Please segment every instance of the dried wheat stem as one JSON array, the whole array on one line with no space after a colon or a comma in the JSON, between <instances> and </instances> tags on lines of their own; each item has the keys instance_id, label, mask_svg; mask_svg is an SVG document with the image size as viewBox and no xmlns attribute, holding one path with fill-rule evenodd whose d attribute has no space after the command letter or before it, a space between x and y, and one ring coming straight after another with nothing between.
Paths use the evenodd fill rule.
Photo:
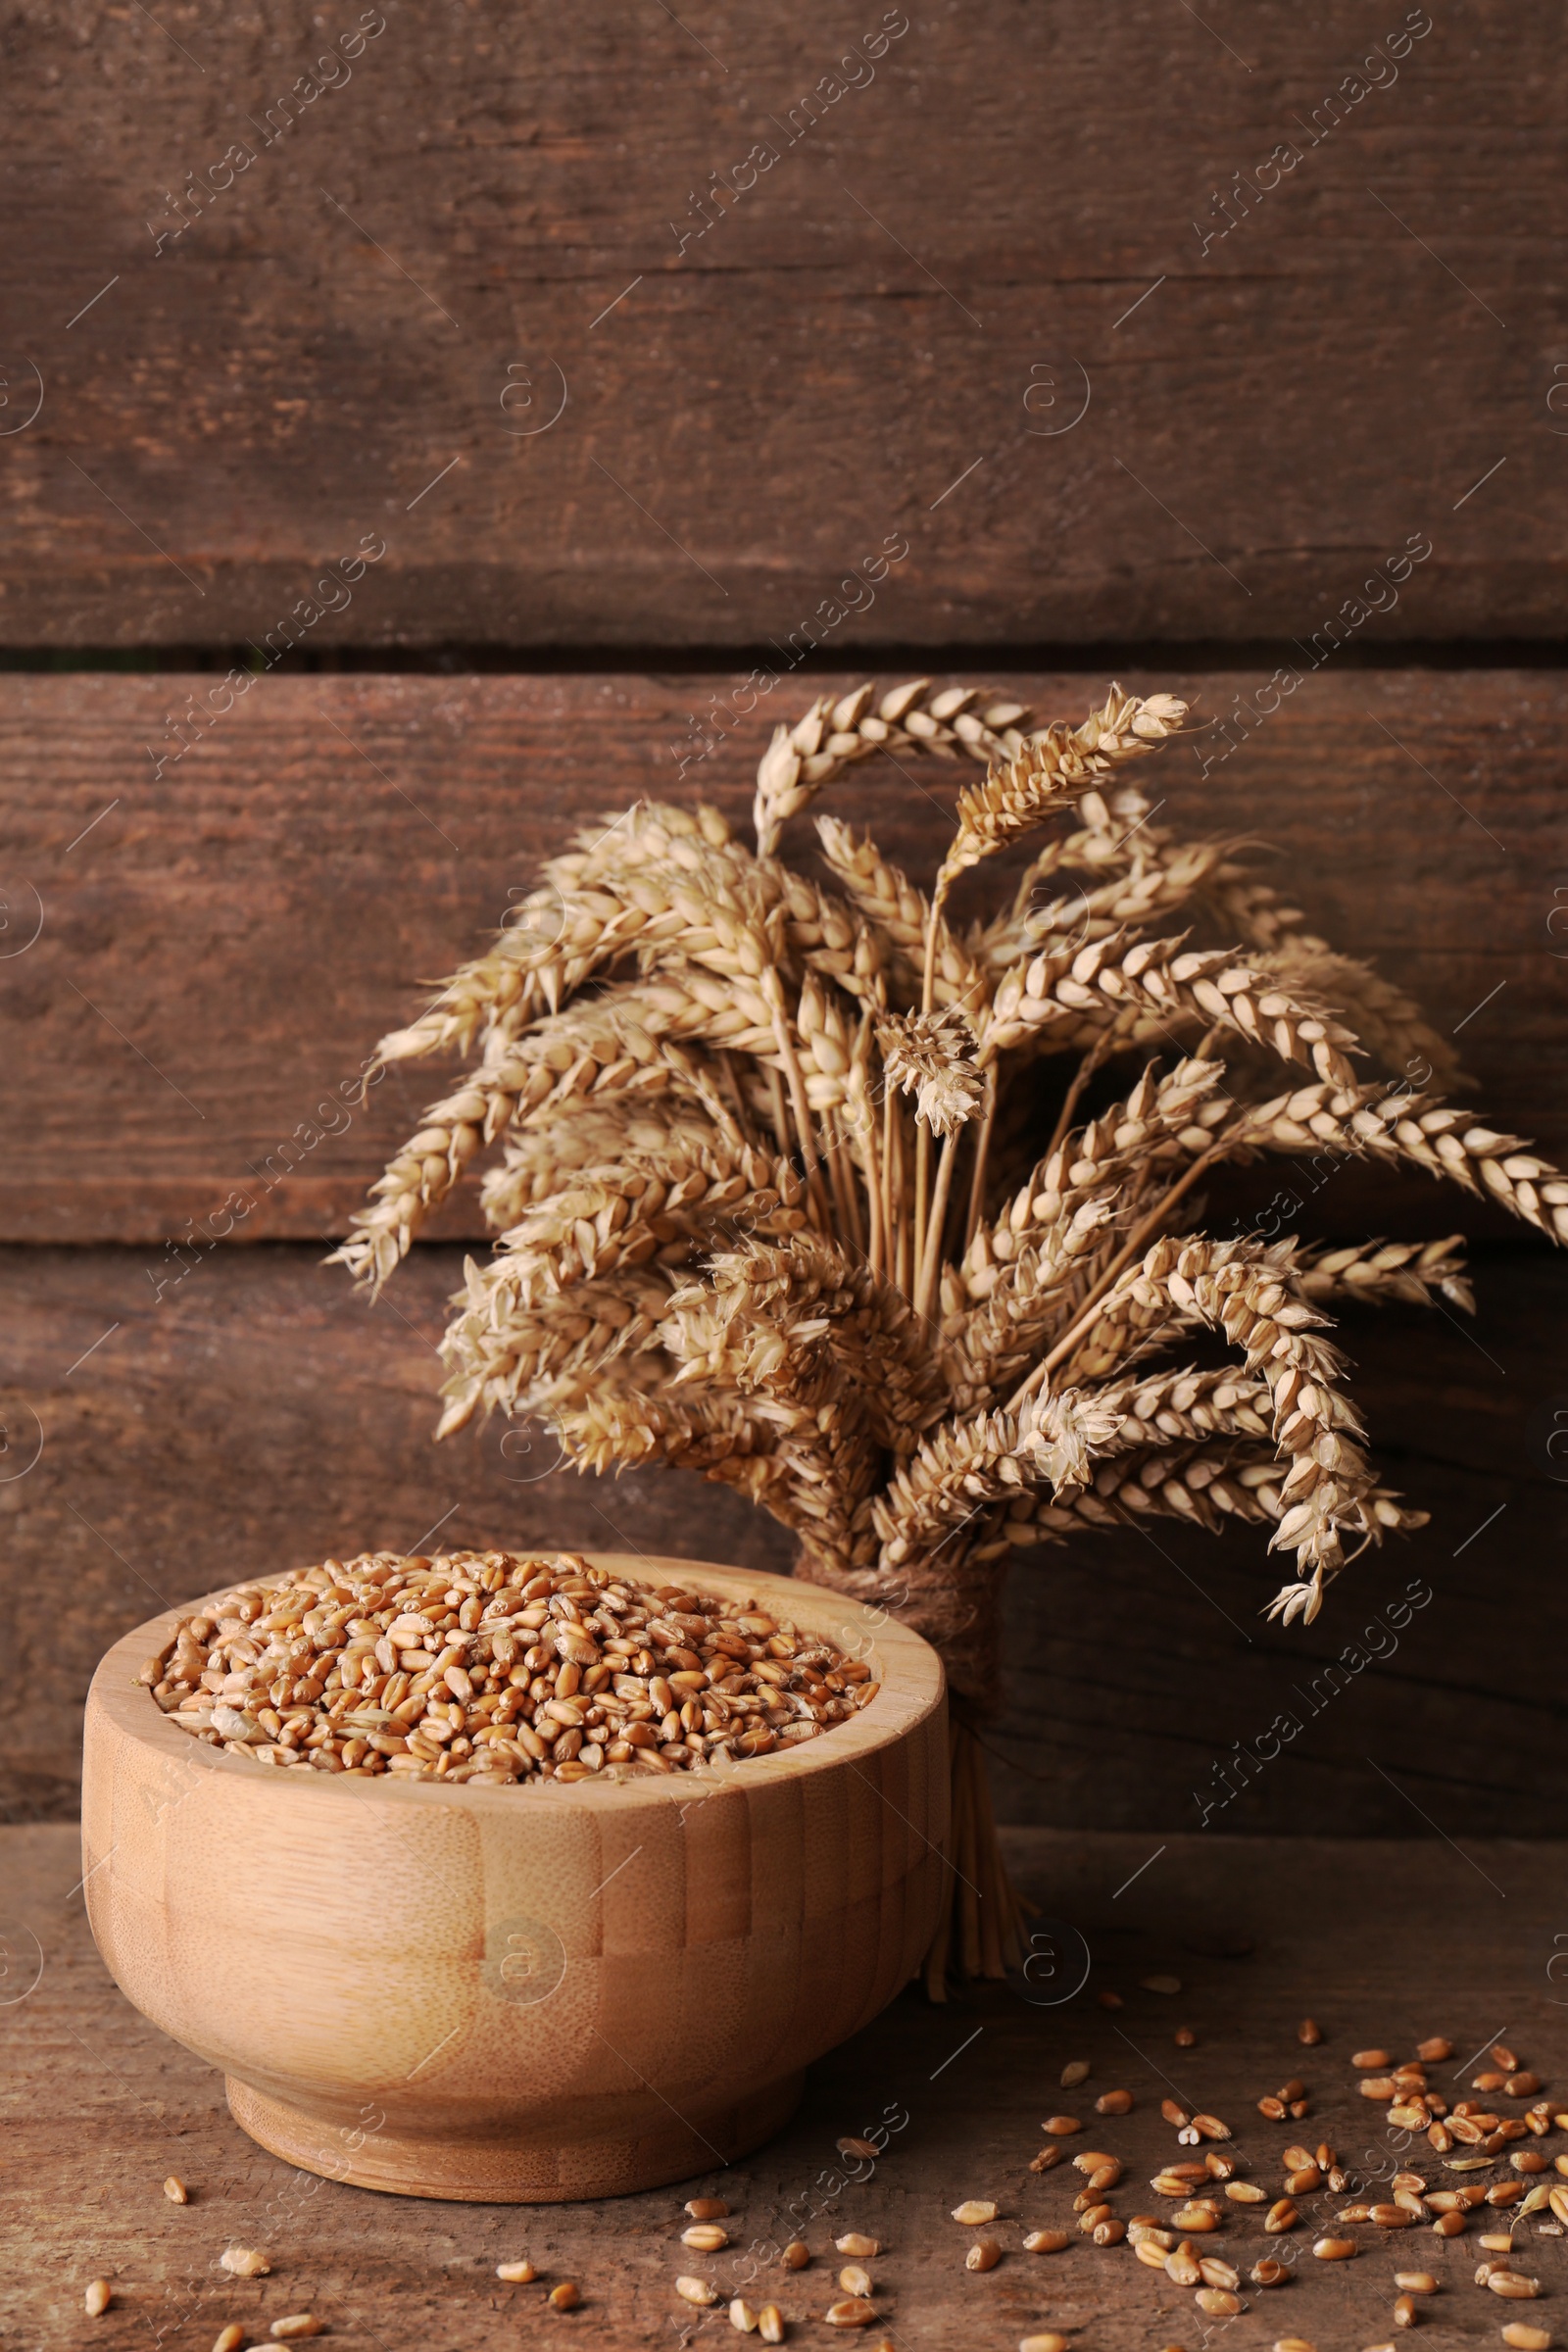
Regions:
<instances>
[{"instance_id":1,"label":"dried wheat stem","mask_svg":"<svg viewBox=\"0 0 1568 2352\"><path fill-rule=\"evenodd\" d=\"M823 1156L843 1229L857 1252L865 1251L865 1236L853 1163L838 1114L830 1109L820 1114L825 1148Z\"/></svg>"},{"instance_id":2,"label":"dried wheat stem","mask_svg":"<svg viewBox=\"0 0 1568 2352\"><path fill-rule=\"evenodd\" d=\"M931 899L925 924L925 936L920 1011L928 1016L933 1008L936 955L939 926L943 924L947 885L940 876Z\"/></svg>"},{"instance_id":3,"label":"dried wheat stem","mask_svg":"<svg viewBox=\"0 0 1568 2352\"><path fill-rule=\"evenodd\" d=\"M977 1836L982 1933L982 1974L992 1979L1004 1979L1008 1965L1017 1966L1023 1959L1023 1907L1011 1885L1002 1857L983 1748L976 1733L967 1733L973 1749L974 1818Z\"/></svg>"},{"instance_id":4,"label":"dried wheat stem","mask_svg":"<svg viewBox=\"0 0 1568 2352\"><path fill-rule=\"evenodd\" d=\"M947 1976L959 1883L957 1845L959 1726L956 1713L949 1712L949 1778L952 1802L943 1857L951 1876L941 1906L937 1931L924 1960L924 1981L927 1996L934 2002L945 2002L948 1997Z\"/></svg>"},{"instance_id":5,"label":"dried wheat stem","mask_svg":"<svg viewBox=\"0 0 1568 2352\"><path fill-rule=\"evenodd\" d=\"M897 1240L894 1207L895 1133L896 1101L895 1090L884 1081L880 1181L880 1225L884 1258L879 1269L902 1290L903 1286L897 1264Z\"/></svg>"},{"instance_id":6,"label":"dried wheat stem","mask_svg":"<svg viewBox=\"0 0 1568 2352\"><path fill-rule=\"evenodd\" d=\"M768 1063L765 1070L769 1115L780 1152L788 1154L792 1149L791 1130L781 1072L778 1067Z\"/></svg>"},{"instance_id":7,"label":"dried wheat stem","mask_svg":"<svg viewBox=\"0 0 1568 2352\"><path fill-rule=\"evenodd\" d=\"M867 1250L873 1273L881 1274L886 1266L883 1188L877 1141L877 1122L869 1082L874 1036L872 1009L868 1004L863 1010L851 1054L844 1120L853 1159L857 1162L864 1185Z\"/></svg>"},{"instance_id":8,"label":"dried wheat stem","mask_svg":"<svg viewBox=\"0 0 1568 2352\"><path fill-rule=\"evenodd\" d=\"M951 1874L938 1930L925 1961L925 1988L933 2002L947 1999L947 1963L956 1946L960 1974L999 1979L1022 1958L1021 1906L1007 1879L997 1838L994 1811L980 1744L974 1732L956 1712L950 1720L950 1777L953 1807L945 1855Z\"/></svg>"},{"instance_id":9,"label":"dried wheat stem","mask_svg":"<svg viewBox=\"0 0 1568 2352\"><path fill-rule=\"evenodd\" d=\"M919 1008L923 1014L931 1012L931 996L936 988L936 932L943 916L943 901L949 892L939 874L926 916L926 960L919 985ZM914 1233L926 1236L926 1218L930 1217L925 1196L931 1182L931 1130L922 1119L917 1119L914 1140ZM925 1303L914 1308L922 1323L931 1310L931 1299L923 1259L917 1246L917 1288ZM933 1274L931 1287L937 1282Z\"/></svg>"},{"instance_id":10,"label":"dried wheat stem","mask_svg":"<svg viewBox=\"0 0 1568 2352\"><path fill-rule=\"evenodd\" d=\"M750 1141L756 1140L751 1119L740 1085L735 1066L735 1056L729 1049L719 1048L715 1059L723 1092L739 1130Z\"/></svg>"},{"instance_id":11,"label":"dried wheat stem","mask_svg":"<svg viewBox=\"0 0 1568 2352\"><path fill-rule=\"evenodd\" d=\"M906 1177L907 1169L906 1124L896 1090L884 1080L884 1194L888 1223L889 1272L896 1287L906 1298L912 1294L912 1279L908 1259L909 1205Z\"/></svg>"},{"instance_id":12,"label":"dried wheat stem","mask_svg":"<svg viewBox=\"0 0 1568 2352\"><path fill-rule=\"evenodd\" d=\"M867 1182L862 1196L863 1171L844 1112L835 1114L839 1152L844 1172L849 1204L853 1246L858 1253L869 1257L874 1218L873 1197Z\"/></svg>"},{"instance_id":13,"label":"dried wheat stem","mask_svg":"<svg viewBox=\"0 0 1568 2352\"><path fill-rule=\"evenodd\" d=\"M999 1076L996 1063L991 1063L985 1072L985 1091L973 1160L964 1236L965 1251L972 1243L983 1213L986 1178L990 1150L999 1102Z\"/></svg>"},{"instance_id":14,"label":"dried wheat stem","mask_svg":"<svg viewBox=\"0 0 1568 2352\"><path fill-rule=\"evenodd\" d=\"M911 1195L911 1122L904 1114L901 1105L897 1117L895 1135L897 1156L894 1195L898 1217L898 1249L899 1288L906 1296L912 1297L915 1278L915 1234ZM916 1131L919 1124L917 1120L912 1123Z\"/></svg>"},{"instance_id":15,"label":"dried wheat stem","mask_svg":"<svg viewBox=\"0 0 1568 2352\"><path fill-rule=\"evenodd\" d=\"M955 1775L955 1849L959 1935L959 1966L964 1977L973 1978L981 1972L982 1958L979 1919L982 1895L974 1875L978 1862L978 1833L972 1739L960 1724Z\"/></svg>"},{"instance_id":16,"label":"dried wheat stem","mask_svg":"<svg viewBox=\"0 0 1568 2352\"><path fill-rule=\"evenodd\" d=\"M772 1016L773 1035L793 1109L799 1144L806 1166L808 1185L824 1231L831 1229L815 1143L814 1131L806 1088L794 1043L782 986L776 967L770 965L762 975L762 989Z\"/></svg>"},{"instance_id":17,"label":"dried wheat stem","mask_svg":"<svg viewBox=\"0 0 1568 2352\"><path fill-rule=\"evenodd\" d=\"M949 1196L962 1129L945 1135L924 1241L913 1309L922 1323L930 1321L935 1300L942 1260L942 1248Z\"/></svg>"},{"instance_id":18,"label":"dried wheat stem","mask_svg":"<svg viewBox=\"0 0 1568 2352\"><path fill-rule=\"evenodd\" d=\"M918 1285L922 1261L923 1244L927 1229L930 1176L931 1127L916 1114L915 1123L915 1160L911 1249L911 1281Z\"/></svg>"}]
</instances>

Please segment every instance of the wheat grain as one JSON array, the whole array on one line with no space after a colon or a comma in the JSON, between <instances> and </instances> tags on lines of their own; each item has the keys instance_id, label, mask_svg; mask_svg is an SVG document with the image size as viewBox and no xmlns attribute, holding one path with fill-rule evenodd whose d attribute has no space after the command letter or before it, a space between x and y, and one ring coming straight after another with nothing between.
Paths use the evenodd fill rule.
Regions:
<instances>
[{"instance_id":1,"label":"wheat grain","mask_svg":"<svg viewBox=\"0 0 1568 2352\"><path fill-rule=\"evenodd\" d=\"M306 1763L336 1771L506 1784L688 1770L720 1755L739 1761L822 1735L876 1695L871 1669L752 1604L614 1577L573 1556L461 1552L433 1561L382 1553L333 1561L220 1597L180 1630L205 1629L207 1664L161 1680L152 1696L178 1726L230 1752L276 1766ZM265 2257L231 2247L224 2266L247 2278L266 2268ZM528 2264L503 2265L499 2275L518 2280L533 2275ZM709 2251L711 2224L686 2234Z\"/></svg>"}]
</instances>

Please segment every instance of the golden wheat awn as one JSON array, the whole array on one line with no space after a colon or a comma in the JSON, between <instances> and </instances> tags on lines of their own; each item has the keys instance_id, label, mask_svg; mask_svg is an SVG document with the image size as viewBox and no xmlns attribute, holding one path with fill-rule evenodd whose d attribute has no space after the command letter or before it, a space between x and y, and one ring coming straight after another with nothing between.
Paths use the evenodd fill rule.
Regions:
<instances>
[{"instance_id":1,"label":"golden wheat awn","mask_svg":"<svg viewBox=\"0 0 1568 2352\"><path fill-rule=\"evenodd\" d=\"M797 1535L803 1574L898 1613L942 1647L954 1700L955 1898L927 1966L1002 1971L1017 1920L997 1850L974 1726L995 1686L998 1597L1007 1563L1046 1544L1152 1515L1260 1527L1294 1564L1269 1612L1311 1621L1353 1549L1422 1522L1376 1476L1329 1329L1345 1301L1472 1304L1457 1239L1325 1249L1194 1231L1187 1202L1210 1167L1273 1152L1369 1160L1446 1177L1568 1242L1568 1181L1529 1148L1429 1091L1465 1083L1450 1050L1397 986L1318 937L1226 840L1181 839L1138 786L1139 766L1181 725L1182 703L1111 692L1081 724L1043 727L1003 696L922 680L819 700L766 748L757 777L754 853L713 809L641 805L583 833L415 1023L381 1040L380 1062L458 1053L471 1063L391 1163L336 1256L378 1291L430 1213L488 1150L480 1196L498 1247L468 1269L446 1339L445 1433L493 1410L546 1423L580 1469L662 1461L736 1487ZM957 795L956 832L928 890L832 814L814 814L819 876L782 861L783 831L856 763L881 751L987 763ZM954 890L1007 852L1008 879L989 918L955 919Z\"/></svg>"}]
</instances>

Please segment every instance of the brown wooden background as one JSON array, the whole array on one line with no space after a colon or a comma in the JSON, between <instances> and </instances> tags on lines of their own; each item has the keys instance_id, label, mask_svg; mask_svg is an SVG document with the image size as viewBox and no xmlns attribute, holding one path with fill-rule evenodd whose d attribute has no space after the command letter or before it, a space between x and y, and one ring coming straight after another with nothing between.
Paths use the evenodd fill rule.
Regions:
<instances>
[{"instance_id":1,"label":"brown wooden background","mask_svg":"<svg viewBox=\"0 0 1568 2352\"><path fill-rule=\"evenodd\" d=\"M1568 1153L1563 618L1568 313L1561 261L1566 27L1542 4L1362 8L980 0L968 9L612 5L98 10L72 1L12 20L0 263L0 1642L15 1693L0 1734L4 1803L21 1820L71 1810L80 1698L95 1656L129 1622L233 1573L357 1542L555 1538L785 1563L781 1535L713 1489L647 1475L586 1485L492 1431L433 1449L434 1334L474 1220L460 1202L373 1314L318 1259L438 1074L393 1074L340 1133L282 1171L287 1140L586 814L693 790L740 813L766 730L835 676L1004 678L1048 716L1077 713L1111 676L1187 693L1210 728L1165 756L1173 817L1264 836L1320 927L1408 980L1464 1048L1489 1114ZM1434 1590L1389 1659L1358 1676L1214 1828L1539 1835L1561 1824L1562 1491L1549 1440L1568 1394L1565 1270L1543 1246L1426 1185L1372 1186L1348 1170L1304 1209L1310 1231L1475 1233L1482 1310L1474 1326L1396 1312L1347 1331L1380 1453L1433 1525L1360 1567L1309 1633L1259 1623L1273 1580L1256 1540L1155 1529L1043 1556L1014 1578L1007 1712L991 1735L1005 1815L1080 1827L1196 1828L1195 1793L1415 1577ZM951 777L862 770L841 803L916 867L934 855ZM1347 642L1222 762L1218 727L1357 598ZM710 711L835 599L858 607L739 728ZM244 1244L191 1246L192 1230L237 1189L254 1200ZM1413 536L1432 548L1397 594L1363 586ZM1215 1214L1262 1206L1281 1176L1235 1175ZM222 711L224 674L276 661Z\"/></svg>"}]
</instances>

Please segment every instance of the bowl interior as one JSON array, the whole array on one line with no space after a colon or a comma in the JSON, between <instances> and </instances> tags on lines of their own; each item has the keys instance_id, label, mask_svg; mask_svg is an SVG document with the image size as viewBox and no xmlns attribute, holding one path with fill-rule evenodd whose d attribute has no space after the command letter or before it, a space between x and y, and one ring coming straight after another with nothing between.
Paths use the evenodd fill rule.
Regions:
<instances>
[{"instance_id":1,"label":"bowl interior","mask_svg":"<svg viewBox=\"0 0 1568 2352\"><path fill-rule=\"evenodd\" d=\"M368 1794L399 1803L514 1803L547 1794L557 1803L686 1803L696 1784L740 1774L744 1787L761 1787L779 1778L830 1769L900 1739L943 1701L944 1678L939 1654L920 1637L878 1608L800 1580L705 1561L628 1553L587 1552L572 1555L643 1586L673 1586L742 1601L749 1598L869 1666L878 1692L857 1715L799 1746L707 1771L616 1781L597 1775L581 1781L493 1788L474 1782L453 1784L376 1777L372 1780L302 1770L275 1773L197 1740L164 1714L137 1678L147 1658L179 1622L231 1589L269 1590L285 1580L282 1570L237 1579L166 1612L123 1637L104 1657L93 1679L92 1701L108 1710L118 1732L153 1744L172 1760L257 1779L322 1799Z\"/></svg>"}]
</instances>

